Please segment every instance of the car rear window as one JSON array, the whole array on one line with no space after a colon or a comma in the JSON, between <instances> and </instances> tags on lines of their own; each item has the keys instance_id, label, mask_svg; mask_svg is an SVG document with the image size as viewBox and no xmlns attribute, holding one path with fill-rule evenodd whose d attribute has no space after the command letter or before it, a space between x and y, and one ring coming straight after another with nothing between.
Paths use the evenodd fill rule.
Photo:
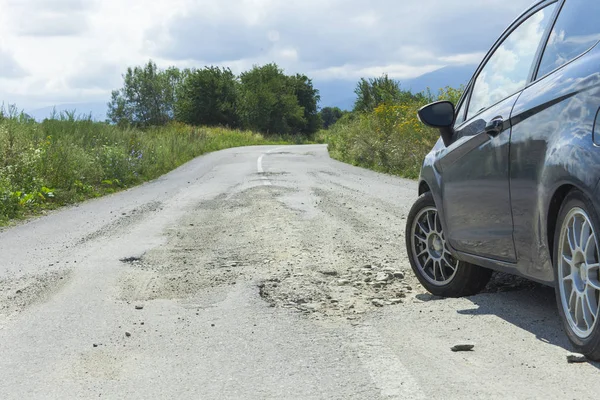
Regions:
<instances>
[{"instance_id":1,"label":"car rear window","mask_svg":"<svg viewBox=\"0 0 600 400\"><path fill-rule=\"evenodd\" d=\"M600 40L600 1L596 0L567 0L564 5L553 28L546 46L538 72L538 77L543 76L570 61L591 48Z\"/></svg>"}]
</instances>

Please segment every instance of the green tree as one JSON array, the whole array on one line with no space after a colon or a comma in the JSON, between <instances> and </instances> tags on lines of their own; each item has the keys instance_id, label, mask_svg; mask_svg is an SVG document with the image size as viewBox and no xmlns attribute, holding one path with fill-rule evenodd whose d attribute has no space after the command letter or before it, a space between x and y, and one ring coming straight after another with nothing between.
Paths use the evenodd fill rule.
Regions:
<instances>
[{"instance_id":1,"label":"green tree","mask_svg":"<svg viewBox=\"0 0 600 400\"><path fill-rule=\"evenodd\" d=\"M357 98L354 107L354 111L361 112L371 112L378 106L383 103L390 104L395 104L412 100L415 96L409 91L401 90L399 81L389 78L386 73L380 77L367 79L363 78L358 82L355 91Z\"/></svg>"},{"instance_id":2,"label":"green tree","mask_svg":"<svg viewBox=\"0 0 600 400\"><path fill-rule=\"evenodd\" d=\"M108 104L108 110L107 115L110 121L117 124L130 124L143 127L163 125L173 119L176 88L182 75L178 68L172 67L166 70L159 70L154 61L150 61L143 67L128 68L123 77L123 87L112 92L111 100Z\"/></svg>"},{"instance_id":3,"label":"green tree","mask_svg":"<svg viewBox=\"0 0 600 400\"><path fill-rule=\"evenodd\" d=\"M290 84L290 80L276 64L268 64L260 67L256 66L249 71L242 73L240 77L241 84L240 91L240 117L243 124L246 128L257 130L261 132L282 134L297 133L300 126L306 125L304 108L299 104L294 87Z\"/></svg>"},{"instance_id":4,"label":"green tree","mask_svg":"<svg viewBox=\"0 0 600 400\"><path fill-rule=\"evenodd\" d=\"M318 131L322 125L322 121L318 111L318 104L320 100L319 91L313 87L312 80L304 75L298 74L288 78L292 86L299 105L304 109L304 117L302 122L299 126L292 127L296 130L306 134L312 134Z\"/></svg>"},{"instance_id":5,"label":"green tree","mask_svg":"<svg viewBox=\"0 0 600 400\"><path fill-rule=\"evenodd\" d=\"M323 123L323 128L328 129L333 125L346 113L338 107L325 107L320 111L320 115Z\"/></svg>"},{"instance_id":6,"label":"green tree","mask_svg":"<svg viewBox=\"0 0 600 400\"><path fill-rule=\"evenodd\" d=\"M177 100L175 106L175 116L178 121L194 125L206 125L210 126L219 125L234 127L238 125L237 105L238 101L238 81L229 68L206 67L198 70L185 71L184 77L177 91Z\"/></svg>"}]
</instances>

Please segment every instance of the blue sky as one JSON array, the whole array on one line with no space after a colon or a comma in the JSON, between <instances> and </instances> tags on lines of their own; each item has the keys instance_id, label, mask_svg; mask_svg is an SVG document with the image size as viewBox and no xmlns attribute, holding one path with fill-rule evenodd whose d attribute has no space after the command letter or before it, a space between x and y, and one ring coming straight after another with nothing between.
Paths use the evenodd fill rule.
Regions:
<instances>
[{"instance_id":1,"label":"blue sky","mask_svg":"<svg viewBox=\"0 0 600 400\"><path fill-rule=\"evenodd\" d=\"M111 89L119 87L122 73L128 66L139 65L151 58L161 66L200 67L207 65L229 66L237 73L256 65L275 61L289 73L302 72L319 82L352 81L385 73L402 81L448 66L475 65L506 26L521 12L533 3L529 0L219 0L0 0L0 101L15 103L24 109L62 103L101 102L108 100Z\"/></svg>"}]
</instances>

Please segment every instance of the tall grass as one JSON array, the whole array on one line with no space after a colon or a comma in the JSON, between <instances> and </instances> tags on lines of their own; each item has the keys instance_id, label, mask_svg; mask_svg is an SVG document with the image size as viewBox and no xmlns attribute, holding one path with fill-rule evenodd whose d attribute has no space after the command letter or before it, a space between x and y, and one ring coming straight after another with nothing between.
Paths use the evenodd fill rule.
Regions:
<instances>
[{"instance_id":1,"label":"tall grass","mask_svg":"<svg viewBox=\"0 0 600 400\"><path fill-rule=\"evenodd\" d=\"M462 93L462 89L444 88L435 96L429 92L401 103L381 104L371 112L363 113L353 113L342 118L328 130L319 132L316 140L329 144L329 152L332 157L341 161L382 172L398 175L408 178L414 179L418 178L421 166L425 156L431 149L439 138L439 131L424 126L418 119L417 114L418 109L429 102L440 99L451 100L456 104Z\"/></svg>"},{"instance_id":2,"label":"tall grass","mask_svg":"<svg viewBox=\"0 0 600 400\"><path fill-rule=\"evenodd\" d=\"M88 118L77 118L71 113L65 113L40 123L10 109L0 112L0 225L14 218L113 192L157 177L204 153L237 146L290 143L290 138L266 137L253 132L218 128L198 128L176 123L163 127L144 130L118 127L93 121Z\"/></svg>"}]
</instances>

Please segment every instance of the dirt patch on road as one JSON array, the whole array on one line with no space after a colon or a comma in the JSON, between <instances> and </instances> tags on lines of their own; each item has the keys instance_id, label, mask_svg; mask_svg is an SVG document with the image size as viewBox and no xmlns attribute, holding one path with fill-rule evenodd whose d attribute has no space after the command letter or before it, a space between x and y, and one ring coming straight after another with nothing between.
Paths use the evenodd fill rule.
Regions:
<instances>
[{"instance_id":1,"label":"dirt patch on road","mask_svg":"<svg viewBox=\"0 0 600 400\"><path fill-rule=\"evenodd\" d=\"M297 225L289 245L299 249L288 262L288 267L261 283L260 287L263 298L274 306L293 308L309 314L352 317L376 308L401 304L412 299L415 293L416 279L411 275L400 245L403 241L402 224L383 223L387 221L400 221L403 216L402 211L360 196L350 190L331 192L316 187L309 196L315 198L313 217L309 220Z\"/></svg>"},{"instance_id":2,"label":"dirt patch on road","mask_svg":"<svg viewBox=\"0 0 600 400\"><path fill-rule=\"evenodd\" d=\"M222 195L210 201L203 202L178 225L167 232L168 238L167 244L148 252L138 261L127 264L121 287L122 299L129 301L160 299L189 299L209 287L237 284L241 282L255 282L258 293L273 307L294 308L308 314L343 316L362 314L368 310L390 305L400 304L412 295L416 281L408 273L407 264L399 252L402 234L400 226L383 226L378 223L383 219L369 220L369 211L363 216L364 208L374 206L348 192L348 198L331 196L325 191L314 190L309 196L318 200L311 204L297 203L311 210L312 217L307 221L306 212L288 204L298 192L290 189L259 186L227 196ZM341 204L352 204L353 212ZM387 213L373 209L374 213ZM383 216L386 221L390 216Z\"/></svg>"},{"instance_id":3,"label":"dirt patch on road","mask_svg":"<svg viewBox=\"0 0 600 400\"><path fill-rule=\"evenodd\" d=\"M270 194L261 188L231 195L221 195L212 200L203 202L181 222L166 233L168 239L166 244L147 253L138 261L131 264L122 281L122 298L126 300L179 299L190 298L204 289L224 285L234 285L241 276L250 277L258 270L269 269L273 258L265 241L272 235L268 221L282 218L277 209L272 209L268 201Z\"/></svg>"},{"instance_id":4,"label":"dirt patch on road","mask_svg":"<svg viewBox=\"0 0 600 400\"><path fill-rule=\"evenodd\" d=\"M129 212L124 212L115 220L107 224L98 230L82 238L77 244L81 244L103 237L117 234L125 231L132 225L141 221L150 213L159 211L162 207L162 202L150 202L134 209Z\"/></svg>"},{"instance_id":5,"label":"dirt patch on road","mask_svg":"<svg viewBox=\"0 0 600 400\"><path fill-rule=\"evenodd\" d=\"M31 306L45 301L64 286L68 282L71 275L71 270L67 269L63 269L35 275L27 275L14 278L6 278L0 279L0 316L9 316L16 313L21 312Z\"/></svg>"}]
</instances>

